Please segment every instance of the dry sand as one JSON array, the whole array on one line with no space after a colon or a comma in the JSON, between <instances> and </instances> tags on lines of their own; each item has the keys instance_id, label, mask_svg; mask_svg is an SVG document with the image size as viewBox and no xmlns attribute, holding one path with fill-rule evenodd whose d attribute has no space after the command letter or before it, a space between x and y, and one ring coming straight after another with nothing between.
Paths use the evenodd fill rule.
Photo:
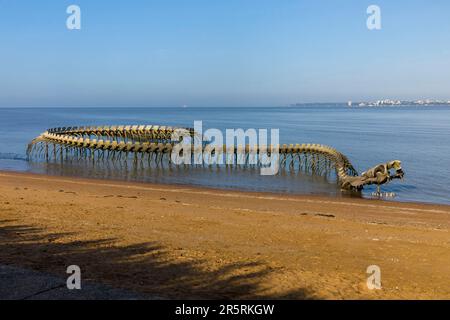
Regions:
<instances>
[{"instance_id":1,"label":"dry sand","mask_svg":"<svg viewBox=\"0 0 450 320\"><path fill-rule=\"evenodd\" d=\"M8 264L64 276L68 265L76 264L81 267L83 281L92 281L164 298L214 298L365 299L411 299L450 298L450 207L441 205L410 204L358 199L340 199L310 196L298 196L226 191L201 188L54 177L0 171L0 264ZM377 264L381 269L382 290L369 290L366 285L366 267Z\"/></svg>"}]
</instances>

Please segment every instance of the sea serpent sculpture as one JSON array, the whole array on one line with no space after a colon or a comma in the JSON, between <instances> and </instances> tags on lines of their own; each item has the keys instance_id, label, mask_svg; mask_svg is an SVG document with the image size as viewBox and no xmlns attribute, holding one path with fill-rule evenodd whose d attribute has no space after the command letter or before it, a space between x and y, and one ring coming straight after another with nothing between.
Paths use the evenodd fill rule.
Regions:
<instances>
[{"instance_id":1,"label":"sea serpent sculpture","mask_svg":"<svg viewBox=\"0 0 450 320\"><path fill-rule=\"evenodd\" d=\"M67 159L101 161L126 161L131 158L135 163L139 162L163 166L165 162L171 165L171 154L177 141L172 140L173 134L180 129L189 133L193 140L198 138L193 128L180 128L152 125L128 126L65 127L49 129L30 142L27 149L27 156L30 161L39 160L54 161ZM401 165L401 161L396 160L375 166L359 175L347 157L332 147L318 144L285 144L276 146L279 153L280 167L328 177L334 171L339 185L342 190L361 191L365 185L377 185L377 191L380 195L380 186L393 180L403 178L404 174ZM263 166L260 156L256 161L250 161L252 156L266 153L269 157L274 146L238 146L230 150L225 144L222 148L201 142L202 152L208 152L212 155L217 154L231 154L234 158L231 164L228 160L226 166L236 165ZM193 143L191 155L195 155ZM238 157L242 157L238 162Z\"/></svg>"}]
</instances>

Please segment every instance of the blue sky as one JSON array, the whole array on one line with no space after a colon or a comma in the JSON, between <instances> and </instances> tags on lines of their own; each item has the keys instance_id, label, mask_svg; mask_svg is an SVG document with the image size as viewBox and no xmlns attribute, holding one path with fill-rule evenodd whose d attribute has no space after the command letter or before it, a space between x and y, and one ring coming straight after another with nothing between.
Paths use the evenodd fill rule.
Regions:
<instances>
[{"instance_id":1,"label":"blue sky","mask_svg":"<svg viewBox=\"0 0 450 320\"><path fill-rule=\"evenodd\" d=\"M140 1L60 0L0 0L0 106L181 106L275 106L298 102L323 102L388 98L416 99L421 97L450 99L450 2L446 0L396 0L301 1L297 0L179 0ZM72 4L80 5L82 13L82 30L69 32L66 27L66 7ZM366 8L372 4L380 5L382 15L382 31L369 31L366 27Z\"/></svg>"}]
</instances>

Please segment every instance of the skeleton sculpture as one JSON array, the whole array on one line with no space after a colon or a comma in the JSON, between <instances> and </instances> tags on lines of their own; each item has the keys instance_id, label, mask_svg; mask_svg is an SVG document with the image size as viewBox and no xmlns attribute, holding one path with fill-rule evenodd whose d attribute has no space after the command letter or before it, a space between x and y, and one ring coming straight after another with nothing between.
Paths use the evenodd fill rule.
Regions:
<instances>
[{"instance_id":1,"label":"skeleton sculpture","mask_svg":"<svg viewBox=\"0 0 450 320\"><path fill-rule=\"evenodd\" d=\"M119 126L54 128L46 131L32 141L28 146L27 155L30 160L43 158L47 161L66 158L117 161L128 159L131 153L134 160L144 162L145 158L149 163L153 162L157 165L163 165L164 162L171 163L171 153L176 142L172 140L172 134L180 128L146 125L148 126ZM365 185L376 184L380 194L380 186L394 179L402 179L404 174L401 166L401 162L397 160L378 165L359 175L345 155L328 146L312 144L283 145L275 147L279 153L280 164L283 168L287 166L294 171L297 167L298 170L324 176L336 171L337 180L342 190L362 190ZM270 156L273 146L238 146L231 150L227 149L226 144L222 148L202 143L202 152L207 151L211 154L231 154L235 157L233 164L238 163L238 156L244 156L244 165L251 165L250 157L265 153ZM197 138L194 129L184 129L193 139ZM262 165L258 156L257 165ZM194 143L191 148L194 152Z\"/></svg>"}]
</instances>

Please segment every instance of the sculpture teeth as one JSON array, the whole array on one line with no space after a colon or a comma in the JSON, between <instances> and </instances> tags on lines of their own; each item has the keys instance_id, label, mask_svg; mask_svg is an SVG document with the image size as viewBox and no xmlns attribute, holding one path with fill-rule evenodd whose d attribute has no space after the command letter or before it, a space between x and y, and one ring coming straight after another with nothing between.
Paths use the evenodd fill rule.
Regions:
<instances>
[{"instance_id":1,"label":"sculpture teeth","mask_svg":"<svg viewBox=\"0 0 450 320\"><path fill-rule=\"evenodd\" d=\"M27 149L27 155L30 160L43 158L47 161L66 158L71 159L86 159L90 157L94 160L117 161L128 159L129 154L133 154L136 162L139 155L142 161L146 156L149 163L153 161L162 166L164 162L171 163L171 152L176 142L171 140L171 136L175 130L185 130L190 133L193 139L201 139L201 136L194 136L194 128L178 128L166 126L150 125L117 125L119 126L79 127L67 127L50 128L30 142ZM289 165L289 169L296 169L318 175L328 176L333 170L336 174L338 182L342 189L351 190L361 190L364 185L375 184L380 185L398 178L403 179L403 175L390 175L389 170L400 167L400 161L393 161L379 165L359 175L346 156L335 149L331 147L319 144L286 144L274 146L256 146L242 145L232 148L227 148L225 144L221 149L207 144L202 146L202 151L208 151L208 154L225 155L232 155L233 160L232 165L236 165L238 155L240 160L244 159L244 165L248 166L257 165L262 165L260 157L256 162L251 162L255 156L268 152L276 148L279 152L282 169ZM192 147L192 155L196 150ZM227 161L227 165L231 164Z\"/></svg>"}]
</instances>

